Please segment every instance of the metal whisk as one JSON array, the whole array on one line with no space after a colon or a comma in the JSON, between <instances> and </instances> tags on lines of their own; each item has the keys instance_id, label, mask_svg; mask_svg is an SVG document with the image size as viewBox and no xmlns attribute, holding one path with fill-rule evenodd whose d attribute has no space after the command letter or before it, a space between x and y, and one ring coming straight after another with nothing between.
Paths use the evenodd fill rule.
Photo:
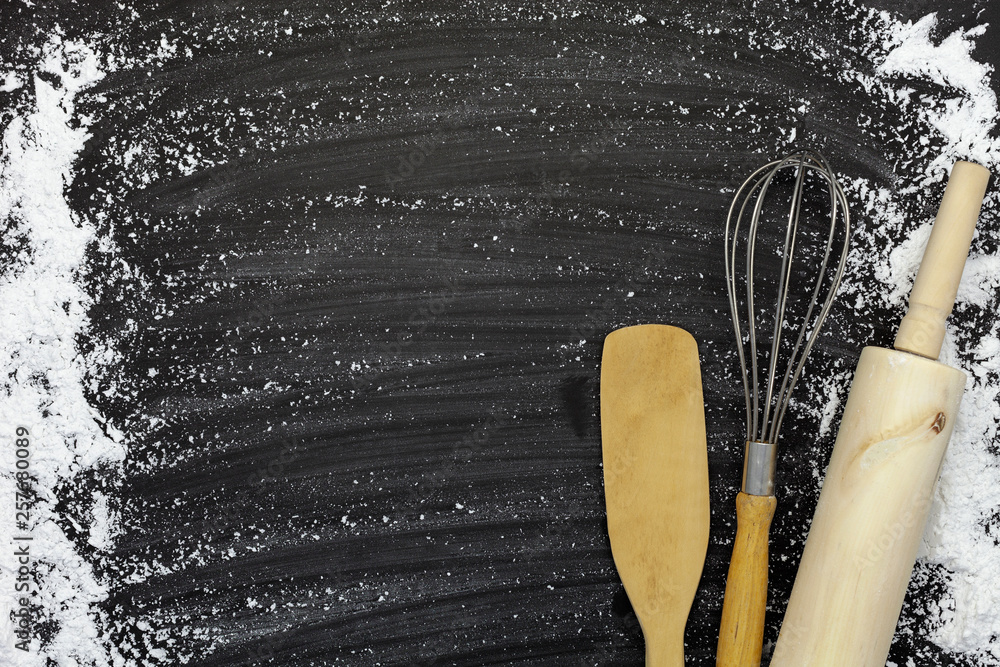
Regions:
<instances>
[{"instance_id":1,"label":"metal whisk","mask_svg":"<svg viewBox=\"0 0 1000 667\"><path fill-rule=\"evenodd\" d=\"M776 443L791 394L832 304L843 274L849 248L850 221L848 207L844 193L828 163L817 152L806 151L789 155L761 167L748 178L736 193L727 218L725 247L727 284L746 400L747 442ZM758 251L757 238L764 201L773 180L783 170L794 170L795 179L787 219L770 349L767 360L765 378L761 377L762 366L759 362L755 286L755 261ZM787 324L786 316L806 181L808 175L818 176L829 197L828 227L825 244L798 335L791 350L783 354L781 348ZM749 207L751 208L746 239L746 286L745 319L747 323L745 340L737 294L736 266L741 229ZM780 360L788 363L776 392L776 381ZM756 479L751 482L766 482L768 495L773 492L773 480ZM837 245L841 251L834 264L831 259ZM749 346L749 368L746 351Z\"/></svg>"},{"instance_id":2,"label":"metal whisk","mask_svg":"<svg viewBox=\"0 0 1000 667\"><path fill-rule=\"evenodd\" d=\"M755 171L737 191L727 217L725 246L727 286L746 400L746 438L742 486L737 498L737 533L727 581L717 661L718 667L759 667L762 646L764 609L766 601L768 532L776 504L774 489L778 436L794 388L830 308L841 281L849 249L850 221L846 197L830 166L820 154L806 150L772 162ZM768 193L778 176L791 171L794 177L777 282L770 346L760 344L758 337L757 282L763 282L755 272L775 249L758 241ZM817 190L828 203L824 224L816 226L814 216L802 217L803 207ZM737 258L745 256L746 266L745 301L741 309L737 277ZM799 236L805 234L807 239L817 239L811 253L800 252ZM801 278L812 271L815 280ZM798 335L788 332L798 326ZM768 356L760 360L762 349Z\"/></svg>"}]
</instances>

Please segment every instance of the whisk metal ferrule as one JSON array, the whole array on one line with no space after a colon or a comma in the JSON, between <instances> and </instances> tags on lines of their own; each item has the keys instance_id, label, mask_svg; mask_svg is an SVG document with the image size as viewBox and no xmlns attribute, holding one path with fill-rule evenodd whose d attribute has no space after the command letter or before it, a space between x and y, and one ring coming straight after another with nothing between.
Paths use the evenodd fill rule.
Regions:
<instances>
[{"instance_id":1,"label":"whisk metal ferrule","mask_svg":"<svg viewBox=\"0 0 1000 667\"><path fill-rule=\"evenodd\" d=\"M774 496L777 455L778 445L774 443L747 441L745 445L742 491L747 494L757 496Z\"/></svg>"}]
</instances>

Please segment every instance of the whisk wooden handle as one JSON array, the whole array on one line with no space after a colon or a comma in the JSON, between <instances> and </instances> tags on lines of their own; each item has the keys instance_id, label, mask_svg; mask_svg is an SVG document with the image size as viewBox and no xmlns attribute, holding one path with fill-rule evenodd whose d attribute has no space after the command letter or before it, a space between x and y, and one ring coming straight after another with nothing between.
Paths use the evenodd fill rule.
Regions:
<instances>
[{"instance_id":1,"label":"whisk wooden handle","mask_svg":"<svg viewBox=\"0 0 1000 667\"><path fill-rule=\"evenodd\" d=\"M776 506L776 498L772 496L758 496L740 492L737 496L737 532L727 578L717 656L717 667L759 667L761 659L768 578L768 548L769 530Z\"/></svg>"}]
</instances>

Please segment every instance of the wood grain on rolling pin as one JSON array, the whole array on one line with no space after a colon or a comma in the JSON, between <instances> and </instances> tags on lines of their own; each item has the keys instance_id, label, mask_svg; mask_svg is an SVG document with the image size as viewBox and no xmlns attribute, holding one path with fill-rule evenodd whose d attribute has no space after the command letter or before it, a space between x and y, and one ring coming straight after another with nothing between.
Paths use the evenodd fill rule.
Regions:
<instances>
[{"instance_id":1,"label":"wood grain on rolling pin","mask_svg":"<svg viewBox=\"0 0 1000 667\"><path fill-rule=\"evenodd\" d=\"M915 559L930 503L931 494L955 420L965 383L965 374L943 364L903 352L867 346L862 354L827 474L772 662L772 667L880 667L884 665Z\"/></svg>"}]
</instances>

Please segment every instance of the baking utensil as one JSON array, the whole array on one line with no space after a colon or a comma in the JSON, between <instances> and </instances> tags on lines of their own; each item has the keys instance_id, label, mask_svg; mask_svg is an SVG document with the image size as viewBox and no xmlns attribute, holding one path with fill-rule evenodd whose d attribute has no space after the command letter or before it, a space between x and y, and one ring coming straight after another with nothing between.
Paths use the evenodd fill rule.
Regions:
<instances>
[{"instance_id":1,"label":"baking utensil","mask_svg":"<svg viewBox=\"0 0 1000 667\"><path fill-rule=\"evenodd\" d=\"M937 361L944 335L945 320L951 312L990 174L980 165L960 161L954 166L910 296L909 306L894 343L895 350L867 346L862 352L770 667L884 667L924 527L933 492L964 389L966 374Z\"/></svg>"},{"instance_id":2,"label":"baking utensil","mask_svg":"<svg viewBox=\"0 0 1000 667\"><path fill-rule=\"evenodd\" d=\"M849 246L850 221L846 197L827 161L816 152L802 151L774 161L755 171L737 191L727 217L725 247L727 285L746 402L746 431L742 487L736 498L737 531L727 578L717 656L718 667L759 667L761 657L768 574L768 535L776 504L774 485L778 438L790 397L829 310L843 274ZM769 217L775 202L765 203L782 188L789 172L793 177L781 252L780 272L768 282L759 274L776 255L776 248L764 238L770 231L762 219ZM819 194L816 211L825 208L822 225L808 225L813 218L802 213L808 196ZM759 304L774 288L773 321L765 320ZM769 325L770 339L760 337L761 324ZM737 260L745 255L745 274L737 269ZM804 235L811 245L799 240Z\"/></svg>"},{"instance_id":3,"label":"baking utensil","mask_svg":"<svg viewBox=\"0 0 1000 667\"><path fill-rule=\"evenodd\" d=\"M683 329L661 325L641 325L615 330L606 339L603 352L600 390L603 464L609 535L615 563L646 640L646 667L684 667L684 629L701 575L707 550L710 518L706 432L698 350L694 338Z\"/></svg>"}]
</instances>

